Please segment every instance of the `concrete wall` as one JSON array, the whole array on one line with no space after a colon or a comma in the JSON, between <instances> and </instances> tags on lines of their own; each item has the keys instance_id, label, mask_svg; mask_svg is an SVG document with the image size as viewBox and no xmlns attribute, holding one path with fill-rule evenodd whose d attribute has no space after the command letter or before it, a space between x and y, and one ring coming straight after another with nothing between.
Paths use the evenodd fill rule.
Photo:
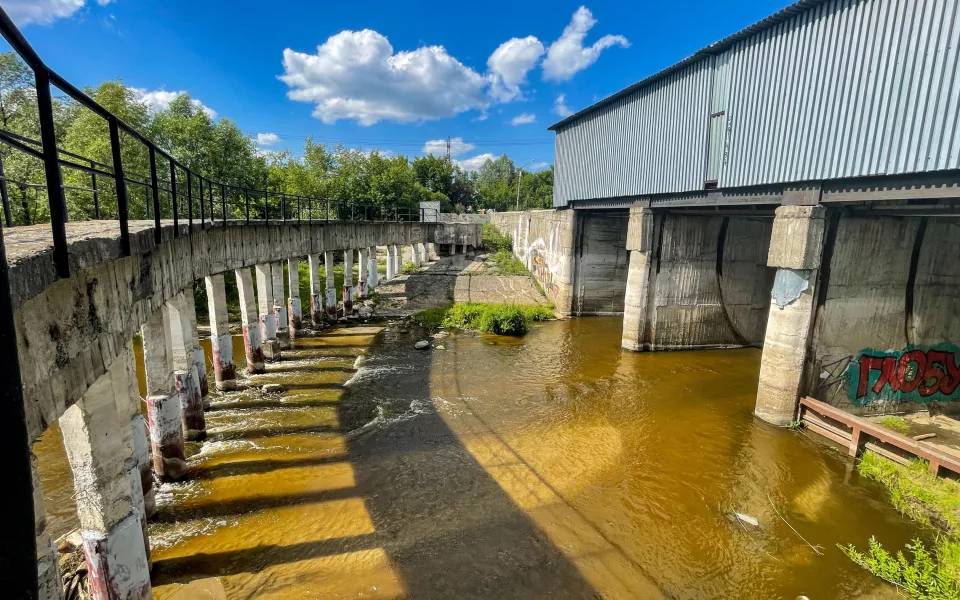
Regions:
<instances>
[{"instance_id":1,"label":"concrete wall","mask_svg":"<svg viewBox=\"0 0 960 600\"><path fill-rule=\"evenodd\" d=\"M558 316L565 317L571 314L572 300L571 293L573 274L576 216L573 210L540 210L491 214L491 223L513 239L514 253L529 269L544 291L547 297L554 305Z\"/></svg>"},{"instance_id":2,"label":"concrete wall","mask_svg":"<svg viewBox=\"0 0 960 600\"><path fill-rule=\"evenodd\" d=\"M626 210L611 211L588 211L578 212L575 261L573 285L572 313L577 316L591 315L622 314L624 309L624 297L626 289L628 261L626 246L628 215Z\"/></svg>"},{"instance_id":3,"label":"concrete wall","mask_svg":"<svg viewBox=\"0 0 960 600\"><path fill-rule=\"evenodd\" d=\"M330 250L422 242L434 243L453 238L475 246L481 242L479 225L400 223L342 223L323 225L254 225L217 227L187 235L186 226L180 227L181 237L174 239L172 225L163 229L164 243L154 246L152 223L131 222L132 256L120 257L116 223L74 223L69 230L72 277L56 281L49 258L48 240L33 246L17 242L18 237L46 240L50 229L12 228L5 235L10 264L18 347L29 431L33 440L51 423L57 420L108 368L154 311L197 279L225 271Z\"/></svg>"},{"instance_id":4,"label":"concrete wall","mask_svg":"<svg viewBox=\"0 0 960 600\"><path fill-rule=\"evenodd\" d=\"M829 403L860 414L908 411L933 402L943 403L948 410L960 410L960 351L956 351L960 337L960 223L955 219L911 217L864 217L832 215L829 224L821 272L821 292L805 374L806 392ZM880 381L886 376L884 360L891 369L889 381ZM918 375L926 384L913 381ZM924 376L915 373L920 366ZM914 352L901 362L903 355Z\"/></svg>"},{"instance_id":5,"label":"concrete wall","mask_svg":"<svg viewBox=\"0 0 960 600\"><path fill-rule=\"evenodd\" d=\"M490 223L490 214L486 214L466 213L462 214L452 213L439 213L439 222L466 223Z\"/></svg>"},{"instance_id":6,"label":"concrete wall","mask_svg":"<svg viewBox=\"0 0 960 600\"><path fill-rule=\"evenodd\" d=\"M763 342L774 270L765 266L772 224L771 218L689 216L680 214L666 214L658 217L655 224L658 248L651 274L651 307L647 312L650 346L653 350L745 346L759 346Z\"/></svg>"}]
</instances>

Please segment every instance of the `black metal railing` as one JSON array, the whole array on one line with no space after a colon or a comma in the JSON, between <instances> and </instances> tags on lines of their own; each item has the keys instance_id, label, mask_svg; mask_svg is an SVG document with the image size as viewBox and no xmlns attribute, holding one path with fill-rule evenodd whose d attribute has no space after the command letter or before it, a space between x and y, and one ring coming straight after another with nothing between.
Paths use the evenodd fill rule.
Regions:
<instances>
[{"instance_id":1,"label":"black metal railing","mask_svg":"<svg viewBox=\"0 0 960 600\"><path fill-rule=\"evenodd\" d=\"M3 210L3 225L14 226L10 194L11 185L20 188L26 218L28 189L33 192L35 206L45 189L53 240L53 260L58 277L69 277L66 224L70 217L66 193L90 194L93 203L79 211L81 220L115 219L119 222L121 254L130 254L129 221L140 218L153 221L155 243L161 244L163 221L173 221L173 236L181 235L180 223L187 222L189 235L197 226L206 227L234 222L313 222L339 220L362 221L425 221L424 209L362 200L338 200L297 195L266 189L255 189L214 180L192 170L48 67L25 39L4 11L0 7L0 33L34 73L40 136L38 140L0 128L0 142L43 162L44 182L17 181L7 177L0 159L0 200ZM103 118L108 123L111 165L58 148L54 119L52 87L59 89L80 106ZM121 136L145 148L149 161L149 174L125 170ZM89 175L89 184L64 184L63 168ZM103 182L110 181L116 201L116 208L105 209ZM141 214L131 214L131 198L138 200L143 197Z\"/></svg>"}]
</instances>

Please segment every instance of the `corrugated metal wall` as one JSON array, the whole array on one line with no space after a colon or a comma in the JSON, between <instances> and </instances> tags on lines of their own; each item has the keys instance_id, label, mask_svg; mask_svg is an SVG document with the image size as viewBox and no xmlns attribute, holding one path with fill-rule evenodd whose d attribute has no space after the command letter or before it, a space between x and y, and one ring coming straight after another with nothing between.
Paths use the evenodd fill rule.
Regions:
<instances>
[{"instance_id":1,"label":"corrugated metal wall","mask_svg":"<svg viewBox=\"0 0 960 600\"><path fill-rule=\"evenodd\" d=\"M555 205L565 205L569 200L681 191L702 185L706 148L705 127L709 112L712 59L692 65L593 113L558 131L556 147L557 179L555 183Z\"/></svg>"},{"instance_id":2,"label":"corrugated metal wall","mask_svg":"<svg viewBox=\"0 0 960 600\"><path fill-rule=\"evenodd\" d=\"M713 124L715 135L709 138L709 116L718 107L716 95L708 108L714 61L718 67L715 89L725 82L722 57L708 58L558 130L556 205L564 205L571 200L702 189L708 175L704 153L709 139L712 160L722 150L722 161L711 160L709 175L717 175L720 188L883 174L898 174L960 168L960 0L836 0L818 6L737 43L729 51L729 91L724 127ZM724 129L722 145L717 136Z\"/></svg>"}]
</instances>

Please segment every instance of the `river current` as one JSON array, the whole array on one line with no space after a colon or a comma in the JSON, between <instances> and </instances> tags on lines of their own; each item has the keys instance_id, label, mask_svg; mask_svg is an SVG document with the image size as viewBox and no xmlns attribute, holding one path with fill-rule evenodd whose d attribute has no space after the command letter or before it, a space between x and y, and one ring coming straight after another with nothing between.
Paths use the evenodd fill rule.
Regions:
<instances>
[{"instance_id":1,"label":"river current","mask_svg":"<svg viewBox=\"0 0 960 600\"><path fill-rule=\"evenodd\" d=\"M752 417L760 355L758 350L634 353L619 350L621 319L605 317L541 323L522 339L454 332L423 352L412 348L425 332L403 324L341 328L302 340L250 384L281 383L283 395L264 395L254 389L216 396L207 417L209 440L190 446L190 472L185 481L160 486L158 517L150 524L155 598L175 598L184 583L208 577L224 587L227 598L497 598L569 598L784 599L895 598L892 589L848 560L837 544L864 545L873 534L888 547L900 548L914 536L928 537L891 507L883 487L860 478L851 459L803 433L770 427ZM75 527L72 483L56 427L35 446L44 483L49 527L55 536ZM760 526L730 516L734 511L756 519ZM235 354L240 365L244 351L238 337Z\"/></svg>"}]
</instances>

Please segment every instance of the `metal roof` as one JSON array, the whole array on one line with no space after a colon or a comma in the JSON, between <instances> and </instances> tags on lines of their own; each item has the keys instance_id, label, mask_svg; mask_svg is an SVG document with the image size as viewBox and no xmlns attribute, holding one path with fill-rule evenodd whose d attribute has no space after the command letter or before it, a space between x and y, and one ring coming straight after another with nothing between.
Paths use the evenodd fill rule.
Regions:
<instances>
[{"instance_id":1,"label":"metal roof","mask_svg":"<svg viewBox=\"0 0 960 600\"><path fill-rule=\"evenodd\" d=\"M798 14L824 3L829 0L801 0L719 41L705 47L686 58L656 73L569 116L552 125L547 129L554 131L588 114L667 76L672 73L705 57L720 53L742 40L772 27L793 17Z\"/></svg>"}]
</instances>

